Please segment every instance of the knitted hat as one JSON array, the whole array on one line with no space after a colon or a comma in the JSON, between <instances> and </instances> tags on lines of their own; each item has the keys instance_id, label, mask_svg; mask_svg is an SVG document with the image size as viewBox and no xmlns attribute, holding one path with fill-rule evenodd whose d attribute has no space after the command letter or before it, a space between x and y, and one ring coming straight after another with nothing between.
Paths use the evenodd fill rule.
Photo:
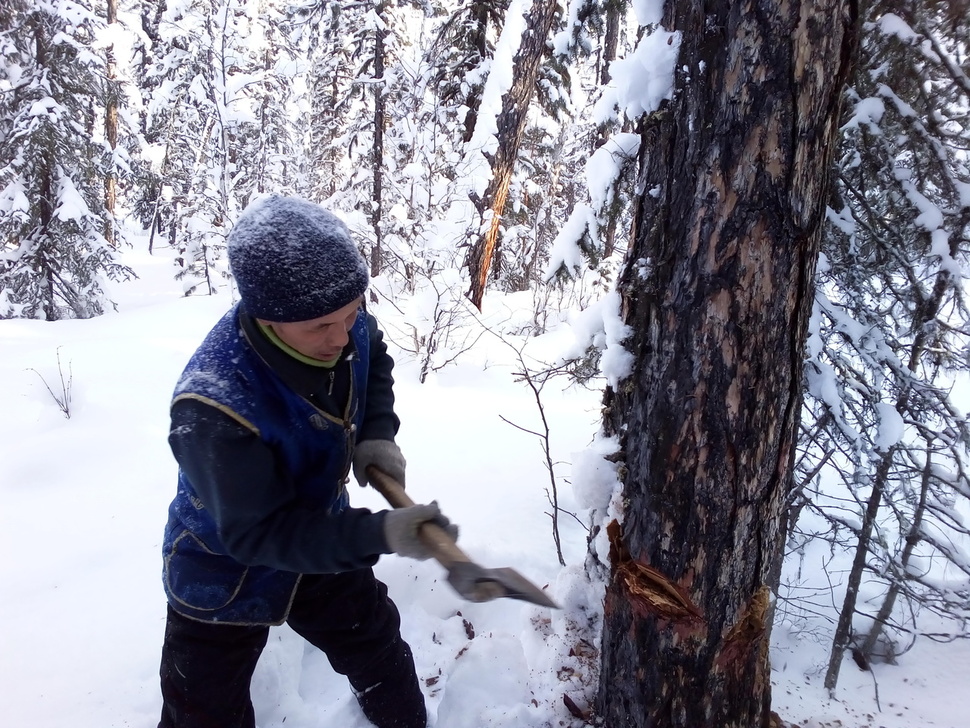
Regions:
<instances>
[{"instance_id":1,"label":"knitted hat","mask_svg":"<svg viewBox=\"0 0 970 728\"><path fill-rule=\"evenodd\" d=\"M327 315L345 306L364 294L368 285L368 267L343 222L320 206L301 199L272 195L250 203L228 235L228 254L231 271L235 278L244 308L254 317L276 323L303 321Z\"/></svg>"}]
</instances>

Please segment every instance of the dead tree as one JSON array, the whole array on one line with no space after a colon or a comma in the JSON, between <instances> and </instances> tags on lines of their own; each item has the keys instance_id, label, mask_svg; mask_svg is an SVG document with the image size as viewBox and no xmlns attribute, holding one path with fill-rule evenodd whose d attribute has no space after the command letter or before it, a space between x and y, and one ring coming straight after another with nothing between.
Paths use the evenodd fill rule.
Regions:
<instances>
[{"instance_id":1,"label":"dead tree","mask_svg":"<svg viewBox=\"0 0 970 728\"><path fill-rule=\"evenodd\" d=\"M662 25L681 34L672 101L643 120L635 232L619 284L623 318L633 331L625 345L636 356L632 374L605 395L604 429L621 440L624 519L611 525L610 576L605 596L600 688L595 712L605 726L753 728L770 722L769 619L772 574L780 556L784 499L790 486L801 399L803 353L813 298L813 284L842 90L854 54L857 9L853 0L667 2Z\"/></svg>"},{"instance_id":2,"label":"dead tree","mask_svg":"<svg viewBox=\"0 0 970 728\"><path fill-rule=\"evenodd\" d=\"M501 222L518 153L521 144L541 62L546 52L547 40L559 8L557 0L535 0L526 17L526 25L519 48L513 59L513 84L502 100L502 109L496 120L498 148L489 160L492 171L492 177L483 195L482 210L491 210L491 220L484 234L475 241L468 255L466 264L470 272L471 286L468 297L477 308L481 308L490 268L498 246Z\"/></svg>"}]
</instances>

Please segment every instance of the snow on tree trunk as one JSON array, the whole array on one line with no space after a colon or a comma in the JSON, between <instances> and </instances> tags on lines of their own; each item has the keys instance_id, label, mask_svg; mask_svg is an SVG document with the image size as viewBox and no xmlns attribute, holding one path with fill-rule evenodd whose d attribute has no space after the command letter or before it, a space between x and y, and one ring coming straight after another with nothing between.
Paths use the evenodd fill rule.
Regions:
<instances>
[{"instance_id":1,"label":"snow on tree trunk","mask_svg":"<svg viewBox=\"0 0 970 728\"><path fill-rule=\"evenodd\" d=\"M536 82L541 61L546 51L546 43L559 7L557 0L536 0L526 17L526 24L521 43L513 61L513 84L502 100L502 109L496 120L498 147L491 159L492 177L483 196L483 206L491 211L491 219L485 234L476 240L469 253L467 263L471 279L469 298L477 308L481 308L490 268L497 249L502 217Z\"/></svg>"},{"instance_id":2,"label":"snow on tree trunk","mask_svg":"<svg viewBox=\"0 0 970 728\"><path fill-rule=\"evenodd\" d=\"M770 576L778 558L783 500L789 488L800 406L803 351L813 297L813 280L841 93L855 44L855 4L849 1L733 3L723 0L695 2L667 3L663 26L682 35L672 103L642 120L641 170L636 231L619 284L622 317L633 331L626 345L636 358L632 375L607 392L604 424L607 434L619 436L623 454L623 523L611 524L611 576L606 590L598 716L609 726L767 726L770 718L769 636Z\"/></svg>"}]
</instances>

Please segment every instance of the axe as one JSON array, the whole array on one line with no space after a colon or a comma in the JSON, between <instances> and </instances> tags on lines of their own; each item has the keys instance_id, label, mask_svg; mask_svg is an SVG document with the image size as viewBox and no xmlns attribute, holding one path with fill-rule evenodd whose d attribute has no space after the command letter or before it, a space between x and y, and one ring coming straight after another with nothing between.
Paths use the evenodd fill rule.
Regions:
<instances>
[{"instance_id":1,"label":"axe","mask_svg":"<svg viewBox=\"0 0 970 728\"><path fill-rule=\"evenodd\" d=\"M424 545L428 547L435 559L446 569L448 582L461 597L473 602L484 602L503 597L518 599L553 608L559 607L545 592L512 568L501 568L487 569L473 562L457 545L445 530L432 522L426 522L421 525L418 536ZM416 505L396 480L373 466L368 466L366 471L370 484L381 493L394 509Z\"/></svg>"}]
</instances>

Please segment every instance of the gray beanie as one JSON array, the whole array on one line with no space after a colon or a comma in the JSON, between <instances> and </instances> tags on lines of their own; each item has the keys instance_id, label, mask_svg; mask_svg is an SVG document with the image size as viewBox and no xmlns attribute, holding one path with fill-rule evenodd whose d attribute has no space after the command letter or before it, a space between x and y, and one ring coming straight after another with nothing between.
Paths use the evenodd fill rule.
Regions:
<instances>
[{"instance_id":1,"label":"gray beanie","mask_svg":"<svg viewBox=\"0 0 970 728\"><path fill-rule=\"evenodd\" d=\"M254 317L272 322L283 323L308 320L327 315L345 306L365 293L369 279L367 265L344 223L320 206L301 199L272 195L250 203L229 234L227 243L230 268L238 286L244 309Z\"/></svg>"}]
</instances>

